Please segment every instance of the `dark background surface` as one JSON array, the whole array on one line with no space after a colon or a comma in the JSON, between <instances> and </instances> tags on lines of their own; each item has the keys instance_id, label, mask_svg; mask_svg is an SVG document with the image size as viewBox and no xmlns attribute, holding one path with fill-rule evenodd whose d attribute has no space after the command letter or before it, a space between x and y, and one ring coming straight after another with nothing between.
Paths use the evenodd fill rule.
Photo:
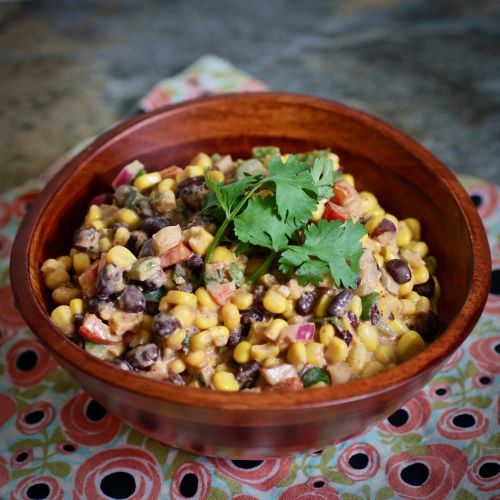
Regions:
<instances>
[{"instance_id":1,"label":"dark background surface","mask_svg":"<svg viewBox=\"0 0 500 500\"><path fill-rule=\"evenodd\" d=\"M160 79L173 75L206 53L222 56L278 90L302 92L333 98L376 115L417 138L456 172L479 175L500 184L500 2L496 0L275 0L231 1L227 0L141 1L128 0L116 1L43 0L0 4L0 133L1 191L43 171L56 158L79 141L97 133L132 112L137 101Z\"/></svg>"}]
</instances>

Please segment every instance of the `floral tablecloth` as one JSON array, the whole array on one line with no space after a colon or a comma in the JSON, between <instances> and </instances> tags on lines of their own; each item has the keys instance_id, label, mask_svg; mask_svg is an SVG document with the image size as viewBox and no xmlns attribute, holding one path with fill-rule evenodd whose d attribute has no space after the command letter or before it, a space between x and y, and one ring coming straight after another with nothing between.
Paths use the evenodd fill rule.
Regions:
<instances>
[{"instance_id":1,"label":"floral tablecloth","mask_svg":"<svg viewBox=\"0 0 500 500\"><path fill-rule=\"evenodd\" d=\"M498 377L500 370L500 213L497 187L473 178L462 178L477 207L489 234L493 257L493 284L484 314L468 340L451 358L438 376L413 399L380 424L357 438L323 450L290 458L261 461L211 459L166 447L127 426L84 393L66 373L60 369L29 331L16 310L9 284L8 263L10 248L19 223L44 181L37 179L0 196L0 499L90 499L113 498L147 499L168 498L256 499L341 498L347 500L404 498L455 499L500 498L500 434L498 430L500 403ZM149 110L161 105L209 93L239 90L263 90L265 86L219 58L208 55L178 76L161 82L141 102L141 108Z\"/></svg>"}]
</instances>

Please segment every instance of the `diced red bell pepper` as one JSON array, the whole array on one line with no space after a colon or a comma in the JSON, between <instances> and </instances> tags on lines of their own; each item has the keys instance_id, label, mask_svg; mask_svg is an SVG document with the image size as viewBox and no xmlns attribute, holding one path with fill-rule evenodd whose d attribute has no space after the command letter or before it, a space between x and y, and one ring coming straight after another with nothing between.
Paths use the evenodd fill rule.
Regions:
<instances>
[{"instance_id":1,"label":"diced red bell pepper","mask_svg":"<svg viewBox=\"0 0 500 500\"><path fill-rule=\"evenodd\" d=\"M183 169L175 165L172 165L164 169L159 172L162 178L162 179L169 178L175 179L177 175L181 170Z\"/></svg>"},{"instance_id":2,"label":"diced red bell pepper","mask_svg":"<svg viewBox=\"0 0 500 500\"><path fill-rule=\"evenodd\" d=\"M236 288L235 283L231 281L223 283L209 283L207 286L207 290L210 294L216 303L222 306L226 304L230 299L234 293Z\"/></svg>"},{"instance_id":3,"label":"diced red bell pepper","mask_svg":"<svg viewBox=\"0 0 500 500\"><path fill-rule=\"evenodd\" d=\"M188 260L192 256L193 252L182 243L180 243L170 249L164 254L159 256L161 265L162 268L166 268L178 263Z\"/></svg>"},{"instance_id":4,"label":"diced red bell pepper","mask_svg":"<svg viewBox=\"0 0 500 500\"><path fill-rule=\"evenodd\" d=\"M349 216L349 212L343 207L336 204L332 202L327 202L325 205L325 211L323 215L323 219L330 221L335 220L346 221Z\"/></svg>"},{"instance_id":5,"label":"diced red bell pepper","mask_svg":"<svg viewBox=\"0 0 500 500\"><path fill-rule=\"evenodd\" d=\"M109 345L118 343L122 341L122 337L118 335L113 334L108 326L94 314L86 314L84 321L79 330L80 334L86 339L99 344Z\"/></svg>"},{"instance_id":6,"label":"diced red bell pepper","mask_svg":"<svg viewBox=\"0 0 500 500\"><path fill-rule=\"evenodd\" d=\"M95 287L99 269L99 261L95 261L92 265L87 268L78 278L79 284L82 289L84 295L89 297L94 296L96 292Z\"/></svg>"},{"instance_id":7,"label":"diced red bell pepper","mask_svg":"<svg viewBox=\"0 0 500 500\"><path fill-rule=\"evenodd\" d=\"M344 180L341 179L334 184L334 194L330 201L338 205L344 206L348 204L357 194L356 190L349 184Z\"/></svg>"}]
</instances>

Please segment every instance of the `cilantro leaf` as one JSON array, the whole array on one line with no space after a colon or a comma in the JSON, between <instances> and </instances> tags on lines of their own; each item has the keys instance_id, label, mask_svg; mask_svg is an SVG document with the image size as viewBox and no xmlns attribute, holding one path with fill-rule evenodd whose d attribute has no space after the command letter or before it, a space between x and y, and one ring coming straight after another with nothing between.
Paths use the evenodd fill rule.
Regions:
<instances>
[{"instance_id":1,"label":"cilantro leaf","mask_svg":"<svg viewBox=\"0 0 500 500\"><path fill-rule=\"evenodd\" d=\"M331 274L337 285L355 289L356 280L359 270L359 261L362 251L360 240L366 233L364 226L359 223L354 224L351 219L345 222L320 220L317 224L310 224L304 231L305 239L304 244L300 246L296 245L290 246L282 254L280 258L280 269L286 272L296 268L295 274L300 277L303 283L310 282L317 283L321 281L322 275Z\"/></svg>"},{"instance_id":2,"label":"cilantro leaf","mask_svg":"<svg viewBox=\"0 0 500 500\"><path fill-rule=\"evenodd\" d=\"M278 209L278 213L282 220L287 223L291 223L297 226L307 221L310 216L311 211L315 209L318 195L314 181L310 171L304 164L298 161L296 156L290 155L285 164L282 163L281 158L277 156L272 158L269 162L268 166L270 174L265 180L266 184L270 182L275 183L276 197L276 204Z\"/></svg>"},{"instance_id":3,"label":"cilantro leaf","mask_svg":"<svg viewBox=\"0 0 500 500\"><path fill-rule=\"evenodd\" d=\"M271 157L275 156L280 155L280 148L275 146L257 146L252 148L252 157L264 163Z\"/></svg>"},{"instance_id":4,"label":"cilantro leaf","mask_svg":"<svg viewBox=\"0 0 500 500\"><path fill-rule=\"evenodd\" d=\"M342 174L337 174L333 169L333 163L330 159L323 158L316 159L312 168L311 172L318 194L318 199L330 199L333 194L333 185L335 181Z\"/></svg>"},{"instance_id":5,"label":"cilantro leaf","mask_svg":"<svg viewBox=\"0 0 500 500\"><path fill-rule=\"evenodd\" d=\"M255 196L248 203L244 211L234 218L234 228L236 236L240 241L249 243L278 251L287 246L289 235L295 229L279 219L274 198L270 196L265 197Z\"/></svg>"}]
</instances>

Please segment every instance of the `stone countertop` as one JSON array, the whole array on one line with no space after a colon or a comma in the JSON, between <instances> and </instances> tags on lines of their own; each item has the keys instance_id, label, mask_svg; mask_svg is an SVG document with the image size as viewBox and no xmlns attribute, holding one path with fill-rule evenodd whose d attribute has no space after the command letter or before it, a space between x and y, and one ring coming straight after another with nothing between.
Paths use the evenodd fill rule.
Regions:
<instances>
[{"instance_id":1,"label":"stone countertop","mask_svg":"<svg viewBox=\"0 0 500 500\"><path fill-rule=\"evenodd\" d=\"M284 0L240 2L225 0L144 1L126 0L116 1L42 0L35 2L13 2L0 5L0 155L2 159L0 191L5 190L44 170L50 163L80 140L92 136L130 114L136 103L158 80L175 74L207 52L221 56L270 85L273 89L309 93L338 100L380 117L418 139L456 172L477 175L500 184L500 3L496 0L314 0Z\"/></svg>"}]
</instances>

